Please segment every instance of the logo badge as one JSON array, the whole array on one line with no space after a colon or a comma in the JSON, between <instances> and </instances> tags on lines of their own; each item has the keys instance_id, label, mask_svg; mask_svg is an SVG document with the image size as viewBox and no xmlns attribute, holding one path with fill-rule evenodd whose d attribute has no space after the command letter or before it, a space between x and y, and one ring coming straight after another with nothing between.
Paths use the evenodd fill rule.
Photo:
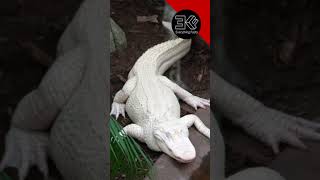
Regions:
<instances>
[{"instance_id":1,"label":"logo badge","mask_svg":"<svg viewBox=\"0 0 320 180\"><path fill-rule=\"evenodd\" d=\"M195 36L199 33L201 24L199 16L193 11L189 10L182 10L178 12L177 12L173 18L172 21L172 28L174 33L179 37L185 39L189 39Z\"/></svg>"}]
</instances>

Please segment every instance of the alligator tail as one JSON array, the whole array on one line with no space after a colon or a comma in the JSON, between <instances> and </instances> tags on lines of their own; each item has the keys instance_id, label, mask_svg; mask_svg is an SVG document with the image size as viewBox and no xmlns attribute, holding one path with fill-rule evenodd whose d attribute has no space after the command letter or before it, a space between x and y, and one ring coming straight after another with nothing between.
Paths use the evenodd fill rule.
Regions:
<instances>
[{"instance_id":1,"label":"alligator tail","mask_svg":"<svg viewBox=\"0 0 320 180\"><path fill-rule=\"evenodd\" d=\"M177 39L166 41L162 43L156 45L147 50L137 61L134 66L130 72L128 77L129 79L133 76L138 72L143 72L149 69L154 69L156 74L161 75L176 62L186 55L189 51L191 47L191 39L185 39L177 38Z\"/></svg>"}]
</instances>

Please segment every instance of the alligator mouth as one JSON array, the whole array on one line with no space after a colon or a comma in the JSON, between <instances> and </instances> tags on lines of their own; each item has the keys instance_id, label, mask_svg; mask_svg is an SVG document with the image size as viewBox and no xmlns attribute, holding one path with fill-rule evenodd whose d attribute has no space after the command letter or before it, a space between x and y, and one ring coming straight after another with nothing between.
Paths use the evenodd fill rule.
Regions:
<instances>
[{"instance_id":1,"label":"alligator mouth","mask_svg":"<svg viewBox=\"0 0 320 180\"><path fill-rule=\"evenodd\" d=\"M195 157L195 156L191 158L186 158L188 159L184 158L177 157L173 158L180 162L183 163L189 163L193 161L194 161Z\"/></svg>"},{"instance_id":2,"label":"alligator mouth","mask_svg":"<svg viewBox=\"0 0 320 180\"><path fill-rule=\"evenodd\" d=\"M172 156L173 158L182 163L187 163L191 162L195 159L196 155L196 153L195 149L193 145L189 139L190 138L182 138L175 142L175 146L171 148L170 147L172 154L173 152Z\"/></svg>"}]
</instances>

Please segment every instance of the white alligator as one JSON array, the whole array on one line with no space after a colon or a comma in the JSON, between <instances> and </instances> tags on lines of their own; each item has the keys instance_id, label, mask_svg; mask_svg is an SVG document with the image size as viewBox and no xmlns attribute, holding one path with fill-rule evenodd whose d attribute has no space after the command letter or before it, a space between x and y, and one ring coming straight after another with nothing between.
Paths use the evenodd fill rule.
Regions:
<instances>
[{"instance_id":1,"label":"white alligator","mask_svg":"<svg viewBox=\"0 0 320 180\"><path fill-rule=\"evenodd\" d=\"M117 119L120 114L125 116L125 110L134 123L128 125L123 128L124 133L137 139L142 142L146 143L149 148L155 151L161 151L165 153L180 162L186 163L192 161L196 156L195 148L188 138L189 133L187 129L193 125L202 133L210 139L210 131L197 116L192 114L184 116L180 118L180 106L177 96L188 104L196 109L199 107L204 108L210 105L210 101L193 95L162 75L169 67L188 53L191 46L191 40L179 39L170 40L155 46L147 50L137 61L129 73L128 80L125 84L122 89L117 92L114 98L112 105L111 115L115 115Z\"/></svg>"},{"instance_id":2,"label":"white alligator","mask_svg":"<svg viewBox=\"0 0 320 180\"><path fill-rule=\"evenodd\" d=\"M47 164L47 157L50 157L65 180L97 180L108 179L107 148L107 122L105 112L107 105L107 93L108 89L107 78L107 63L106 58L108 54L106 44L107 40L106 27L107 2L99 0L85 0L82 4L60 39L58 46L57 58L43 78L39 86L24 97L18 104L11 121L11 128L6 136L5 147L5 153L1 160L0 170L9 167L17 167L19 179L23 180L27 177L29 170L32 166L37 166L44 175L43 179L49 179L49 172Z\"/></svg>"}]
</instances>

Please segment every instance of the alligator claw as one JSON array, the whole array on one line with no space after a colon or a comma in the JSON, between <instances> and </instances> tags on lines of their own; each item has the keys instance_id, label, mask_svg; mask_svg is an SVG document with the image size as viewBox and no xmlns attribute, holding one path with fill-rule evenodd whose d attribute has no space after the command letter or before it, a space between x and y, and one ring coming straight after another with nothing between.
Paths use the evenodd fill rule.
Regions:
<instances>
[{"instance_id":1,"label":"alligator claw","mask_svg":"<svg viewBox=\"0 0 320 180\"><path fill-rule=\"evenodd\" d=\"M205 109L206 109L206 106L210 107L210 100L205 99L195 96L191 95L193 96L190 96L184 99L184 101L195 109L196 109L197 111L198 107Z\"/></svg>"},{"instance_id":2,"label":"alligator claw","mask_svg":"<svg viewBox=\"0 0 320 180\"><path fill-rule=\"evenodd\" d=\"M7 167L14 167L18 169L19 176L19 180L24 180L26 177L30 168L35 164L43 174L45 178L43 179L48 179L49 177L48 173L47 158L48 141L49 141L47 134L42 132L34 132L30 131L30 132L18 129L19 128L11 128L6 136L6 140L5 153L0 165L0 171Z\"/></svg>"},{"instance_id":3,"label":"alligator claw","mask_svg":"<svg viewBox=\"0 0 320 180\"><path fill-rule=\"evenodd\" d=\"M117 120L120 114L124 117L125 117L125 104L124 104L113 102L112 104L112 108L110 114L111 115L115 115L115 116Z\"/></svg>"},{"instance_id":4,"label":"alligator claw","mask_svg":"<svg viewBox=\"0 0 320 180\"><path fill-rule=\"evenodd\" d=\"M126 132L123 130L122 129L119 133L120 136L125 137L127 136Z\"/></svg>"}]
</instances>

